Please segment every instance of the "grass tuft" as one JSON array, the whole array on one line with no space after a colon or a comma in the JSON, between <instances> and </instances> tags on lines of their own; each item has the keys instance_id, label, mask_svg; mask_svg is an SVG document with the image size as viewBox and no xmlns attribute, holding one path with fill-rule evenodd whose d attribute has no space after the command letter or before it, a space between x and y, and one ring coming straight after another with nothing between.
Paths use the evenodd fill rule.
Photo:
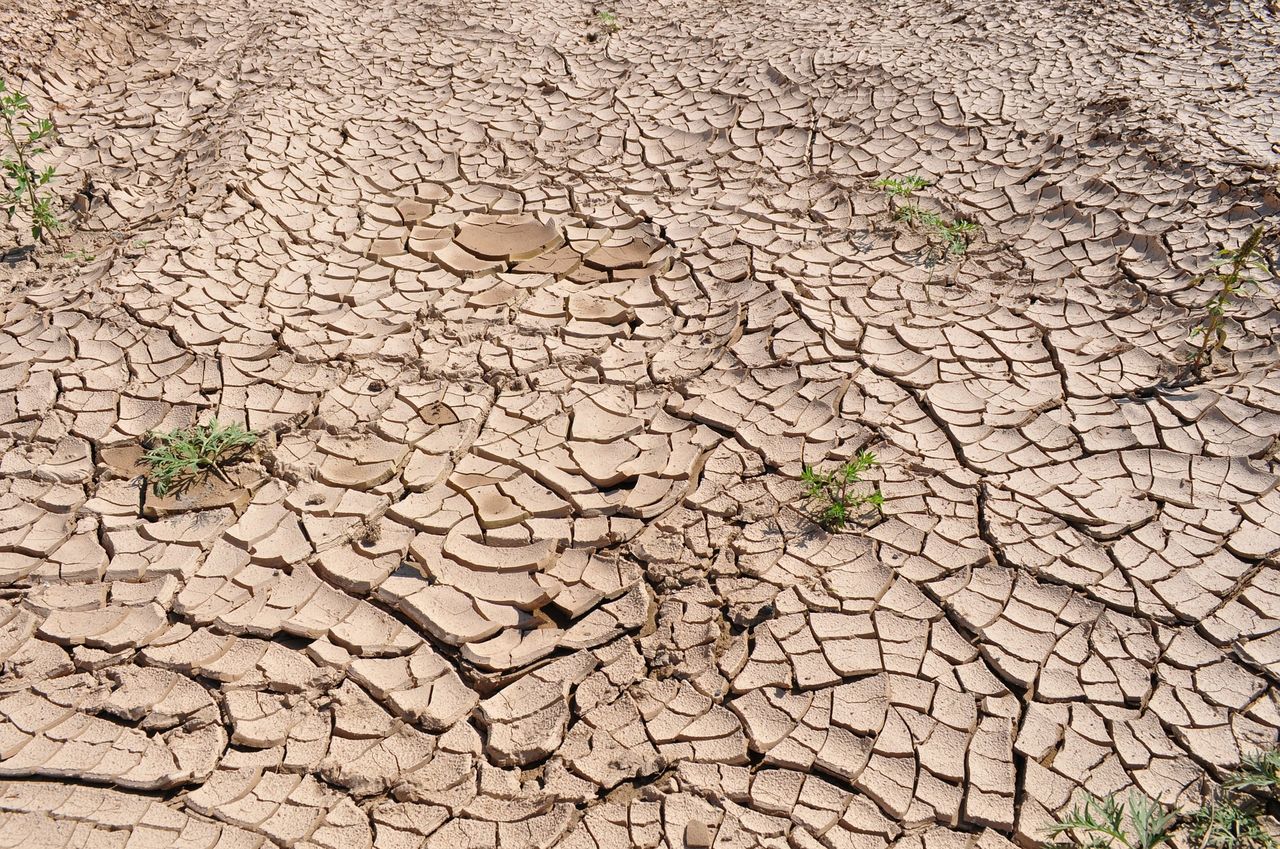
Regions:
<instances>
[{"instance_id":1,"label":"grass tuft","mask_svg":"<svg viewBox=\"0 0 1280 849\"><path fill-rule=\"evenodd\" d=\"M1218 794L1204 805L1192 812L1189 819L1188 832L1195 846L1204 849L1275 849L1275 840L1263 825L1260 818L1261 808L1257 801L1251 798L1240 798L1230 794Z\"/></svg>"},{"instance_id":2,"label":"grass tuft","mask_svg":"<svg viewBox=\"0 0 1280 849\"><path fill-rule=\"evenodd\" d=\"M1126 805L1114 796L1103 798L1090 797L1046 829L1048 836L1066 839L1066 844L1089 849L1154 849L1165 843L1193 849L1277 849L1276 839L1264 822L1266 810L1264 799L1274 803L1280 793L1280 750L1271 749L1245 757L1240 767L1226 776L1220 787L1210 792L1198 807L1188 812L1175 811L1139 793L1130 793Z\"/></svg>"},{"instance_id":3,"label":"grass tuft","mask_svg":"<svg viewBox=\"0 0 1280 849\"><path fill-rule=\"evenodd\" d=\"M1090 849L1150 849L1172 840L1176 814L1157 802L1137 793L1131 793L1126 804L1122 804L1114 796L1103 799L1089 797L1048 829L1049 835L1055 837L1067 835L1078 845Z\"/></svg>"},{"instance_id":4,"label":"grass tuft","mask_svg":"<svg viewBox=\"0 0 1280 849\"><path fill-rule=\"evenodd\" d=\"M151 469L150 480L156 495L161 496L186 489L210 473L229 483L224 469L226 465L239 459L258 441L258 435L235 424L223 426L214 419L204 425L149 434L146 441L147 447L143 460Z\"/></svg>"},{"instance_id":5,"label":"grass tuft","mask_svg":"<svg viewBox=\"0 0 1280 849\"><path fill-rule=\"evenodd\" d=\"M1280 748L1260 751L1244 757L1240 767L1230 774L1224 784L1227 789L1264 793L1272 795L1280 795Z\"/></svg>"}]
</instances>

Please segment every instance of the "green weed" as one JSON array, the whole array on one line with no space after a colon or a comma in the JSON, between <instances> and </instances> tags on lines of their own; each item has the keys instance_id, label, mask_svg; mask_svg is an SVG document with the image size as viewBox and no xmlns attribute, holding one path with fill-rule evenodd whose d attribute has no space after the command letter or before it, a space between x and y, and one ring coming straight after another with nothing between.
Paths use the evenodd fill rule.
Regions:
<instances>
[{"instance_id":1,"label":"green weed","mask_svg":"<svg viewBox=\"0 0 1280 849\"><path fill-rule=\"evenodd\" d=\"M1189 369L1198 374L1212 361L1213 355L1224 347L1227 340L1226 313L1237 296L1248 287L1255 287L1262 281L1249 275L1250 271L1268 271L1260 247L1264 229L1260 224L1236 250L1223 249L1219 251L1210 271L1196 278L1194 284L1213 277L1217 281L1218 289L1205 306L1205 318L1191 330L1189 341L1200 337L1200 343L1188 365Z\"/></svg>"},{"instance_id":2,"label":"green weed","mask_svg":"<svg viewBox=\"0 0 1280 849\"><path fill-rule=\"evenodd\" d=\"M1266 793L1273 795L1280 795L1280 749L1272 749L1258 752L1244 757L1240 766L1223 782L1227 789Z\"/></svg>"},{"instance_id":3,"label":"green weed","mask_svg":"<svg viewBox=\"0 0 1280 849\"><path fill-rule=\"evenodd\" d=\"M621 24L616 14L611 11L600 11L597 17L602 27L611 33L617 33L621 28Z\"/></svg>"},{"instance_id":4,"label":"green weed","mask_svg":"<svg viewBox=\"0 0 1280 849\"><path fill-rule=\"evenodd\" d=\"M894 198L910 199L915 191L928 187L932 183L924 178L917 175L911 175L906 177L892 177L882 178L874 182L873 186L882 190Z\"/></svg>"},{"instance_id":5,"label":"green weed","mask_svg":"<svg viewBox=\"0 0 1280 849\"><path fill-rule=\"evenodd\" d=\"M1257 800L1228 793L1218 793L1190 815L1188 830L1195 846L1205 849L1275 849L1275 840L1262 824L1260 817L1262 810Z\"/></svg>"},{"instance_id":6,"label":"green weed","mask_svg":"<svg viewBox=\"0 0 1280 849\"><path fill-rule=\"evenodd\" d=\"M258 441L258 435L235 424L223 426L214 419L206 424L165 432L152 432L146 439L147 450L142 460L151 468L151 482L156 495L182 491L210 473L229 483L224 466L239 459Z\"/></svg>"},{"instance_id":7,"label":"green weed","mask_svg":"<svg viewBox=\"0 0 1280 849\"><path fill-rule=\"evenodd\" d=\"M917 175L902 177L886 177L875 181L873 185L889 195L894 218L920 228L939 245L943 257L950 255L963 255L979 230L975 223L960 219L950 219L923 209L912 200L915 192L931 185L930 181Z\"/></svg>"},{"instance_id":8,"label":"green weed","mask_svg":"<svg viewBox=\"0 0 1280 849\"><path fill-rule=\"evenodd\" d=\"M911 224L919 226L941 243L944 254L964 255L978 230L976 223L959 219L949 220L937 214L924 210L913 204L901 206L897 211L896 217Z\"/></svg>"},{"instance_id":9,"label":"green weed","mask_svg":"<svg viewBox=\"0 0 1280 849\"><path fill-rule=\"evenodd\" d=\"M1112 797L1101 799L1091 796L1047 829L1048 836L1068 838L1069 843L1087 849L1152 849L1166 843L1197 849L1277 849L1276 839L1264 824L1265 807L1258 794L1275 800L1280 792L1280 750L1272 749L1245 757L1238 769L1227 775L1221 785L1208 795L1200 806L1188 812L1173 810L1139 793L1130 793L1126 805Z\"/></svg>"},{"instance_id":10,"label":"green weed","mask_svg":"<svg viewBox=\"0 0 1280 849\"><path fill-rule=\"evenodd\" d=\"M30 161L46 151L42 144L53 136L53 123L47 118L30 118L26 116L31 108L28 98L19 91L12 91L0 80L0 132L7 147L0 159L0 207L11 221L21 208L30 220L30 231L34 242L39 242L49 235L58 243L55 231L61 225L53 209L53 195L41 192L55 177L55 169L51 166L38 171Z\"/></svg>"},{"instance_id":11,"label":"green weed","mask_svg":"<svg viewBox=\"0 0 1280 849\"><path fill-rule=\"evenodd\" d=\"M863 451L833 470L821 472L806 464L802 471L802 480L805 485L806 497L814 520L825 529L832 532L842 529L852 518L856 509L868 504L879 510L883 504L883 495L878 489L869 494L850 493L850 487L861 480L861 475L878 463L873 452Z\"/></svg>"},{"instance_id":12,"label":"green weed","mask_svg":"<svg viewBox=\"0 0 1280 849\"><path fill-rule=\"evenodd\" d=\"M1131 793L1126 806L1113 797L1102 799L1091 797L1047 829L1050 836L1069 835L1078 845L1089 849L1152 849L1172 840L1176 814L1157 802L1137 793Z\"/></svg>"}]
</instances>

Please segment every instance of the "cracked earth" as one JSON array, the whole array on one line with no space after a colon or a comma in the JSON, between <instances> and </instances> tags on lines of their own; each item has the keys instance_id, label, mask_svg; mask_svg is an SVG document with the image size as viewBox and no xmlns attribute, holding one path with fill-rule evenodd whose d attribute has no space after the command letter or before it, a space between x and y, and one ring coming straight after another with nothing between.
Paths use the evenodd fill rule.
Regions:
<instances>
[{"instance_id":1,"label":"cracked earth","mask_svg":"<svg viewBox=\"0 0 1280 849\"><path fill-rule=\"evenodd\" d=\"M47 247L0 270L0 846L215 847L981 849L1037 846L1046 823L1079 796L1136 789L1170 803L1191 802L1280 730L1280 313L1273 279L1232 306L1227 346L1199 379L1181 366L1212 286L1197 280L1216 252L1280 217L1280 22L1267 4L960 2L656 2L619 9L615 32L586 4L335 0L60 0L0 3L0 68L61 131L53 156L78 262ZM140 485L140 436L218 418L262 432L261 447L226 480L161 498ZM803 512L801 465L827 467L872 449L884 507L833 535ZM980 226L967 254L947 256L893 216L874 179L927 175L922 205Z\"/></svg>"}]
</instances>

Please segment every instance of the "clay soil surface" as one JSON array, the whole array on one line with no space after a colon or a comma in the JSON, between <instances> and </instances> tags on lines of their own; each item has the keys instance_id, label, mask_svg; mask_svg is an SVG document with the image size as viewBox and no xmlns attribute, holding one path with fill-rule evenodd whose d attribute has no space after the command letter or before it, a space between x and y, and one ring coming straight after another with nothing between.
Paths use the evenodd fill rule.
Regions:
<instances>
[{"instance_id":1,"label":"clay soil surface","mask_svg":"<svg viewBox=\"0 0 1280 849\"><path fill-rule=\"evenodd\" d=\"M6 253L0 278L0 845L28 847L427 849L747 849L1006 849L1039 845L1045 824L1083 794L1138 792L1188 805L1280 730L1280 323L1274 261L1280 205L1280 18L1265 2L665 0L614 8L567 0L0 0L0 73L56 121L62 245ZM145 484L141 438L217 418L261 433L260 444L222 479L162 498ZM1197 276L1262 223L1271 269L1229 306L1225 345L1198 374L1184 367L1213 285ZM810 519L800 480L805 463L826 471L863 449L879 458L860 492L882 491L885 503L831 534ZM912 202L943 220L976 225L963 253L899 215L876 179L927 177ZM0 233L3 250L20 243L19 220Z\"/></svg>"}]
</instances>

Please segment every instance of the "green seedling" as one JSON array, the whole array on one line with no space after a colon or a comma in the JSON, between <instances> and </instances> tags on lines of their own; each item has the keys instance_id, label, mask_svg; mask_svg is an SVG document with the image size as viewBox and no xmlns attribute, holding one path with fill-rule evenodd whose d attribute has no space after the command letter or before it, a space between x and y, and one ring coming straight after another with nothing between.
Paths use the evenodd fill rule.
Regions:
<instances>
[{"instance_id":1,"label":"green seedling","mask_svg":"<svg viewBox=\"0 0 1280 849\"><path fill-rule=\"evenodd\" d=\"M1245 756L1238 768L1226 776L1220 787L1197 809L1188 816L1188 833L1196 849L1277 849L1276 839L1262 823L1264 808L1257 795L1275 799L1280 792L1280 750L1272 749Z\"/></svg>"},{"instance_id":2,"label":"green seedling","mask_svg":"<svg viewBox=\"0 0 1280 849\"><path fill-rule=\"evenodd\" d=\"M11 222L21 208L29 219L33 242L42 242L47 235L58 241L55 231L60 225L53 208L53 195L41 192L55 177L55 169L51 166L37 171L31 160L46 151L43 145L53 134L53 123L47 118L26 117L31 108L28 98L19 91L12 91L0 80L0 130L7 147L0 156L0 207Z\"/></svg>"},{"instance_id":3,"label":"green seedling","mask_svg":"<svg viewBox=\"0 0 1280 849\"><path fill-rule=\"evenodd\" d=\"M907 204L898 208L895 215L898 219L922 228L933 238L940 243L944 254L964 255L977 231L977 224L959 219L949 220L935 213L924 210L913 204Z\"/></svg>"},{"instance_id":4,"label":"green seedling","mask_svg":"<svg viewBox=\"0 0 1280 849\"><path fill-rule=\"evenodd\" d=\"M179 492L191 486L209 473L230 484L224 467L241 458L258 440L258 435L235 424L223 426L214 419L206 424L165 432L152 432L146 439L147 450L142 460L151 468L151 481L155 495L162 496L171 492Z\"/></svg>"},{"instance_id":5,"label":"green seedling","mask_svg":"<svg viewBox=\"0 0 1280 849\"><path fill-rule=\"evenodd\" d=\"M135 239L126 243L122 249L122 252L125 257L135 258L141 255L149 245L149 241L145 239Z\"/></svg>"},{"instance_id":6,"label":"green seedling","mask_svg":"<svg viewBox=\"0 0 1280 849\"><path fill-rule=\"evenodd\" d=\"M905 177L888 177L877 180L872 184L885 192L893 198L910 199L915 191L928 187L931 183L926 179L917 175L913 175Z\"/></svg>"},{"instance_id":7,"label":"green seedling","mask_svg":"<svg viewBox=\"0 0 1280 849\"><path fill-rule=\"evenodd\" d=\"M1228 776L1223 786L1232 790L1264 793L1274 796L1280 793L1280 749L1272 749L1258 752L1244 757L1240 767Z\"/></svg>"},{"instance_id":8,"label":"green seedling","mask_svg":"<svg viewBox=\"0 0 1280 849\"><path fill-rule=\"evenodd\" d=\"M1260 820L1261 806L1257 800L1225 792L1217 794L1190 815L1188 831L1194 845L1200 849L1275 849L1277 843Z\"/></svg>"},{"instance_id":9,"label":"green seedling","mask_svg":"<svg viewBox=\"0 0 1280 849\"><path fill-rule=\"evenodd\" d=\"M935 213L923 209L912 201L915 192L931 185L930 181L915 175L904 177L890 177L877 180L872 184L888 194L895 219L923 228L933 240L940 243L943 255L963 255L979 229L975 223L959 219L947 219Z\"/></svg>"},{"instance_id":10,"label":"green seedling","mask_svg":"<svg viewBox=\"0 0 1280 849\"><path fill-rule=\"evenodd\" d=\"M1251 271L1268 271L1260 248L1264 227L1258 225L1240 247L1234 250L1221 249L1210 270L1192 281L1197 284L1211 278L1216 281L1218 289L1205 306L1205 317L1190 331L1189 340L1199 339L1199 345L1187 366L1198 375L1205 366L1211 363L1213 355L1224 347L1227 341L1226 318L1227 311L1239 294L1247 288L1257 286L1262 280L1249 275Z\"/></svg>"},{"instance_id":11,"label":"green seedling","mask_svg":"<svg viewBox=\"0 0 1280 849\"><path fill-rule=\"evenodd\" d=\"M869 494L850 493L850 488L861 480L861 475L878 464L873 452L863 451L833 470L821 472L806 464L802 470L802 480L805 485L806 497L814 520L827 531L834 532L844 528L860 507L870 504L879 511L884 501L883 494L877 489Z\"/></svg>"},{"instance_id":12,"label":"green seedling","mask_svg":"<svg viewBox=\"0 0 1280 849\"><path fill-rule=\"evenodd\" d=\"M63 254L63 258L76 262L84 264L85 263L91 262L95 259L94 255L82 249L74 249Z\"/></svg>"},{"instance_id":13,"label":"green seedling","mask_svg":"<svg viewBox=\"0 0 1280 849\"><path fill-rule=\"evenodd\" d=\"M1276 839L1263 822L1265 808L1262 796L1274 801L1280 791L1280 750L1272 749L1245 757L1240 767L1226 776L1221 785L1211 792L1200 806L1189 812L1172 810L1138 793L1131 793L1125 805L1113 797L1101 799L1090 797L1047 829L1048 836L1067 838L1067 843L1087 849L1152 849L1166 843L1193 849L1277 849Z\"/></svg>"},{"instance_id":14,"label":"green seedling","mask_svg":"<svg viewBox=\"0 0 1280 849\"><path fill-rule=\"evenodd\" d=\"M1126 804L1120 803L1114 796L1103 799L1089 797L1084 803L1073 808L1070 813L1048 828L1049 835L1054 837L1067 836L1075 843L1087 849L1153 849L1172 840L1177 815L1156 801L1137 793L1131 793Z\"/></svg>"},{"instance_id":15,"label":"green seedling","mask_svg":"<svg viewBox=\"0 0 1280 849\"><path fill-rule=\"evenodd\" d=\"M616 33L621 29L621 25L616 13L609 11L601 11L598 15L598 19L602 27L611 33Z\"/></svg>"},{"instance_id":16,"label":"green seedling","mask_svg":"<svg viewBox=\"0 0 1280 849\"><path fill-rule=\"evenodd\" d=\"M977 233L978 227L976 223L964 220L956 219L940 226L938 231L944 242L947 252L952 254L963 255Z\"/></svg>"}]
</instances>

